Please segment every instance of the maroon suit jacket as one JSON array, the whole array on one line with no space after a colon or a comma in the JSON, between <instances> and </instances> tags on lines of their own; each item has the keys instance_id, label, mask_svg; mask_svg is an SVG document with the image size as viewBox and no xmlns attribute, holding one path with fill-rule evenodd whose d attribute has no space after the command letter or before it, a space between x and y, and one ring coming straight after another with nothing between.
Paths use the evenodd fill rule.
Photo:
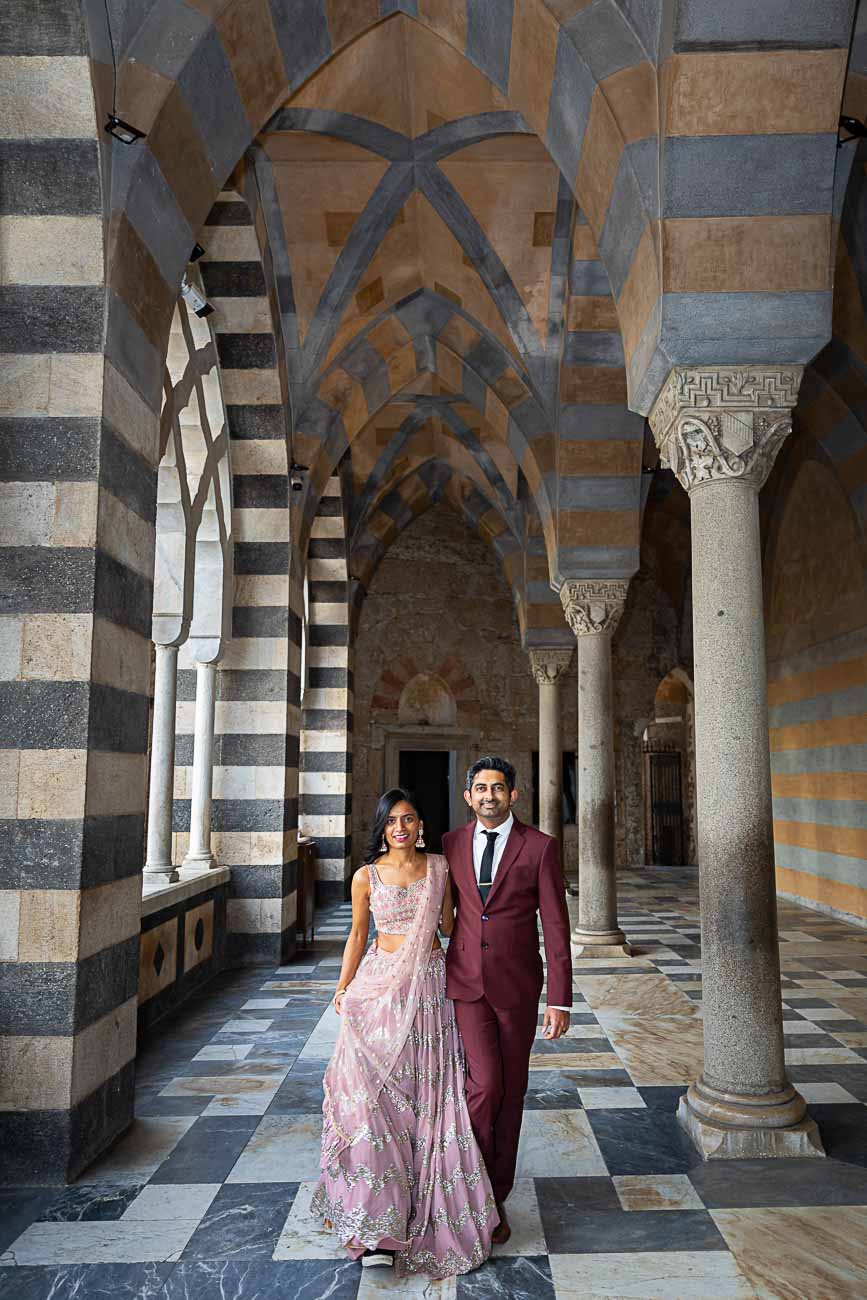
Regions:
<instances>
[{"instance_id":1,"label":"maroon suit jacket","mask_svg":"<svg viewBox=\"0 0 867 1300\"><path fill-rule=\"evenodd\" d=\"M547 1003L567 1007L572 1005L572 973L569 924L563 878L555 839L515 819L486 902L483 906L473 868L472 839L476 825L475 818L464 827L443 835L443 851L449 862L457 918L447 953L447 996L454 1000L473 1001L484 996L491 1005L504 1008L538 1002L543 983L543 969L538 939L537 910L541 917L547 961Z\"/></svg>"}]
</instances>

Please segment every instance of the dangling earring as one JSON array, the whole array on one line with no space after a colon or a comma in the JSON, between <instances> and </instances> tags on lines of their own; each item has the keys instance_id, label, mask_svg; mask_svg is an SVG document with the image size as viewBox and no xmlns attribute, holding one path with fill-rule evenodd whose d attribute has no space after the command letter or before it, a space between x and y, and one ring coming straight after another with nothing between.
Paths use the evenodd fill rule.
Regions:
<instances>
[{"instance_id":1,"label":"dangling earring","mask_svg":"<svg viewBox=\"0 0 867 1300\"><path fill-rule=\"evenodd\" d=\"M385 837L383 835L380 847L380 853L384 853L387 852L387 845Z\"/></svg>"},{"instance_id":2,"label":"dangling earring","mask_svg":"<svg viewBox=\"0 0 867 1300\"><path fill-rule=\"evenodd\" d=\"M415 846L418 849L423 849L425 845L423 829L423 825L420 825L419 831Z\"/></svg>"}]
</instances>

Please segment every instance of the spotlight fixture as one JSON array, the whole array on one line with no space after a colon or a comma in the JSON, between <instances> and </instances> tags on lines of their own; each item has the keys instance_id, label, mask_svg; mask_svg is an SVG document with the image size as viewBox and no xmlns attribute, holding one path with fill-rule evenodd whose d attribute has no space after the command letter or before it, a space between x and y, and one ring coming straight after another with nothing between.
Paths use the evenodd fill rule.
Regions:
<instances>
[{"instance_id":1,"label":"spotlight fixture","mask_svg":"<svg viewBox=\"0 0 867 1300\"><path fill-rule=\"evenodd\" d=\"M839 122L839 130L850 132L846 137L838 138L837 145L838 149L845 144L865 138L867 138L867 125L859 120L851 116L841 115Z\"/></svg>"},{"instance_id":2,"label":"spotlight fixture","mask_svg":"<svg viewBox=\"0 0 867 1300\"><path fill-rule=\"evenodd\" d=\"M293 460L290 466L290 486L293 491L302 491L304 484L302 475L308 471L308 467Z\"/></svg>"},{"instance_id":3,"label":"spotlight fixture","mask_svg":"<svg viewBox=\"0 0 867 1300\"><path fill-rule=\"evenodd\" d=\"M215 309L205 299L198 288L188 280L185 274L181 282L180 292L185 301L198 317L205 317L213 313Z\"/></svg>"},{"instance_id":4,"label":"spotlight fixture","mask_svg":"<svg viewBox=\"0 0 867 1300\"><path fill-rule=\"evenodd\" d=\"M130 145L145 137L146 133L119 118L113 113L108 113L104 130L125 145Z\"/></svg>"},{"instance_id":5,"label":"spotlight fixture","mask_svg":"<svg viewBox=\"0 0 867 1300\"><path fill-rule=\"evenodd\" d=\"M200 259L204 254L206 250L197 242L196 242L190 255L189 262L193 263Z\"/></svg>"}]
</instances>

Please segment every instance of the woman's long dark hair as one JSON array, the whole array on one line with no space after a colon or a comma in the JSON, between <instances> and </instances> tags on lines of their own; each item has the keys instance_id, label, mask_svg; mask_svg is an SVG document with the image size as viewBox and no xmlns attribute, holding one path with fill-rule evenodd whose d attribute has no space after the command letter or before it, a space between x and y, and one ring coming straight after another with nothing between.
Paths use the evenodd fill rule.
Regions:
<instances>
[{"instance_id":1,"label":"woman's long dark hair","mask_svg":"<svg viewBox=\"0 0 867 1300\"><path fill-rule=\"evenodd\" d=\"M419 821L423 822L423 813L415 794L405 789L397 787L383 793L377 804L369 843L364 859L365 863L371 863L382 854L381 846L388 817L393 807L400 802L409 803L417 814Z\"/></svg>"}]
</instances>

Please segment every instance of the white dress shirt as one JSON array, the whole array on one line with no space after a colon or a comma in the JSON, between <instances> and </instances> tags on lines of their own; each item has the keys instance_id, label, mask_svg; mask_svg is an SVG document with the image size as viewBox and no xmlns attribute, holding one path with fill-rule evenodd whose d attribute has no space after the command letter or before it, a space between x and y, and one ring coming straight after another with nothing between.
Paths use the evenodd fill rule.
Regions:
<instances>
[{"instance_id":1,"label":"white dress shirt","mask_svg":"<svg viewBox=\"0 0 867 1300\"><path fill-rule=\"evenodd\" d=\"M514 824L514 818L511 811L507 818L500 826L493 828L497 834L497 838L495 842L491 878L491 884L495 880L499 864L502 858L510 832ZM486 837L490 830L477 820L475 832L473 838L473 863L477 883L479 882L483 855L488 842Z\"/></svg>"},{"instance_id":2,"label":"white dress shirt","mask_svg":"<svg viewBox=\"0 0 867 1300\"><path fill-rule=\"evenodd\" d=\"M514 824L514 815L510 812L507 818L500 826L492 829L497 831L497 839L494 844L494 851L491 875L491 884L495 880L499 864L503 856L510 833ZM489 841L486 836L491 831L477 820L475 831L473 837L473 863L477 884L480 879L482 856ZM571 1008L554 1005L554 1009L570 1012Z\"/></svg>"}]
</instances>

